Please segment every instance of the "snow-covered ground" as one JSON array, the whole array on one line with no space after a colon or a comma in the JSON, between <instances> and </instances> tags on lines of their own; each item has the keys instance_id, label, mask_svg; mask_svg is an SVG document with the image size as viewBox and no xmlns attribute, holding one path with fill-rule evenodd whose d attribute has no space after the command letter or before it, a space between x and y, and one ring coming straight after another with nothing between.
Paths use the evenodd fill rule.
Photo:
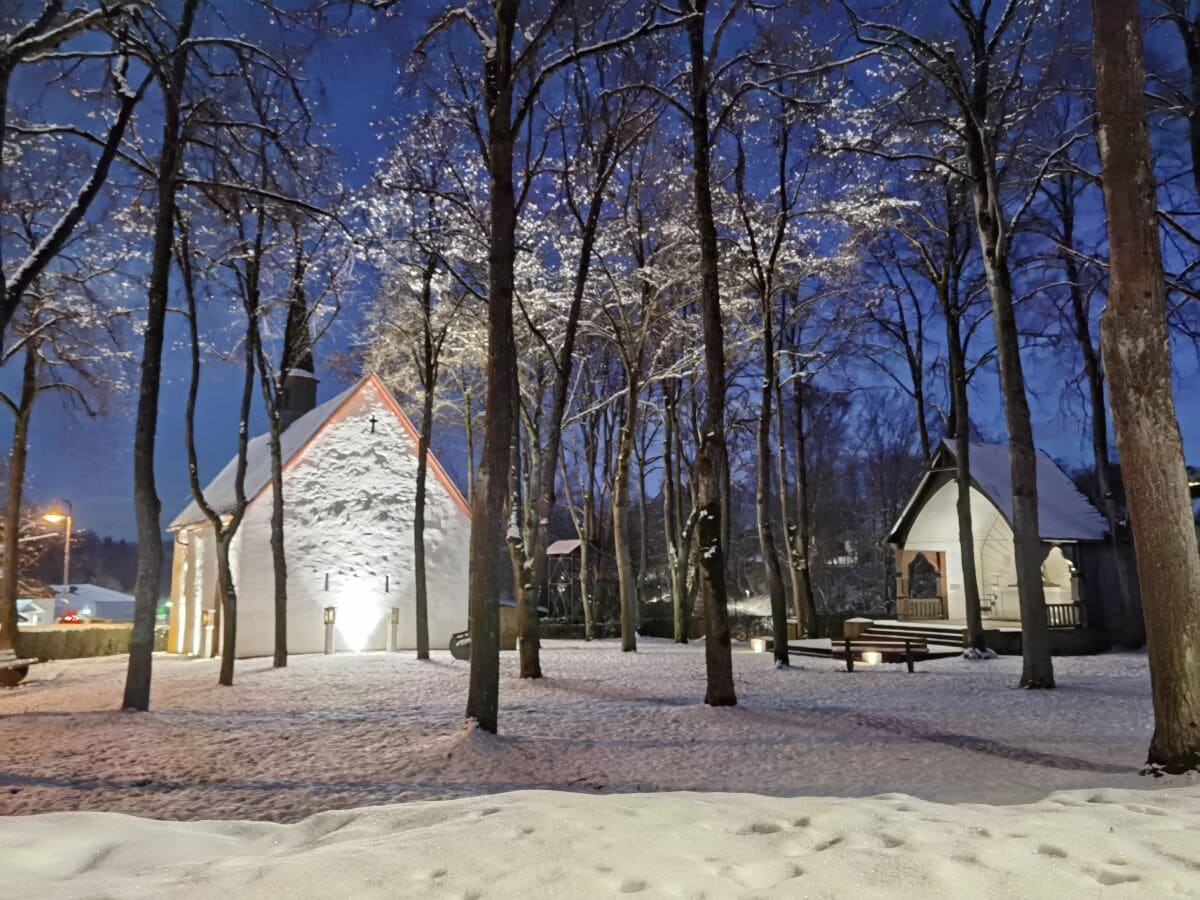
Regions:
<instances>
[{"instance_id":1,"label":"snow-covered ground","mask_svg":"<svg viewBox=\"0 0 1200 900\"><path fill-rule=\"evenodd\" d=\"M0 869L5 897L113 897L609 897L627 892L652 897L1047 897L1200 897L1200 788L1151 792L1108 789L1057 793L1031 806L940 805L896 794L870 799L779 798L736 794L668 794L597 796L542 791L321 813L294 825L242 822L163 823L114 814L80 813L0 820Z\"/></svg>"},{"instance_id":2,"label":"snow-covered ground","mask_svg":"<svg viewBox=\"0 0 1200 900\"><path fill-rule=\"evenodd\" d=\"M778 795L864 796L895 791L948 802L1027 803L1057 789L1178 786L1196 782L1138 776L1152 727L1145 656L1121 654L1057 659L1058 691L1017 691L1019 658L973 663L957 659L922 663L911 676L900 666L858 667L852 675L830 660L804 659L791 671L776 671L768 654L734 651L739 706L716 710L703 705L703 648L642 639L638 654L620 654L617 642L547 642L542 652L546 679L520 682L513 653L502 658L500 737L462 735L467 666L442 654L423 664L406 653L294 657L286 670L273 670L268 660L239 661L234 688L217 686L217 662L156 656L151 713L119 713L125 660L78 660L37 666L28 684L0 695L0 814L103 809L172 819L231 818L291 821L322 810L538 788L564 788L587 792L722 791Z\"/></svg>"},{"instance_id":3,"label":"snow-covered ground","mask_svg":"<svg viewBox=\"0 0 1200 900\"><path fill-rule=\"evenodd\" d=\"M912 676L892 665L844 672L836 662L806 659L790 671L775 671L769 655L734 651L739 707L713 710L699 702L704 688L703 648L643 639L638 654L621 654L616 643L549 642L542 652L546 679L521 683L513 654L503 655L500 737L461 728L467 667L443 654L426 664L400 654L295 657L283 672L260 660L240 662L234 688L216 686L216 662L156 656L152 713L119 713L124 659L82 660L42 665L28 684L0 695L0 814L62 812L0 818L0 894L27 897L278 895L588 897L641 892L651 896L1095 896L1200 896L1200 779L1139 776L1152 724L1145 657L1130 653L1055 660L1061 688L1049 693L1016 690L1019 659L926 662ZM183 820L277 820L156 822L119 813Z\"/></svg>"}]
</instances>

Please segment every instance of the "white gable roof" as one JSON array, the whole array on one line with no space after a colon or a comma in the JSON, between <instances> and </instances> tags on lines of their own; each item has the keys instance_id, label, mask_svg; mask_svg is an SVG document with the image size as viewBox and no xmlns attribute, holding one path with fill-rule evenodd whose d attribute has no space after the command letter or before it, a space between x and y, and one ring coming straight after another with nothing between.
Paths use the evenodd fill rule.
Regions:
<instances>
[{"instance_id":1,"label":"white gable roof","mask_svg":"<svg viewBox=\"0 0 1200 900\"><path fill-rule=\"evenodd\" d=\"M1108 534L1107 521L1075 486L1071 480L1048 455L1039 450L1037 454L1037 482L1039 533L1042 540L1103 540ZM971 475L980 488L1012 523L1011 464L1009 446L971 443L970 462ZM948 447L952 455L954 447Z\"/></svg>"},{"instance_id":2,"label":"white gable roof","mask_svg":"<svg viewBox=\"0 0 1200 900\"><path fill-rule=\"evenodd\" d=\"M305 445L350 396L357 392L370 376L321 404L296 420L281 434L281 455L284 466ZM244 484L246 497L252 499L271 482L271 466L269 432L253 437L248 443L246 472ZM204 496L210 507L220 514L232 511L236 505L235 485L237 465L236 454L204 489ZM209 521L194 499L170 522L169 530Z\"/></svg>"},{"instance_id":3,"label":"white gable roof","mask_svg":"<svg viewBox=\"0 0 1200 900\"><path fill-rule=\"evenodd\" d=\"M1043 541L1096 541L1106 539L1108 532L1107 521L1084 495L1080 493L1066 473L1045 453L1037 450L1037 479L1039 535ZM1007 445L974 443L970 444L970 470L972 481L1012 524L1012 496L1010 451ZM952 442L943 441L941 449L927 468L889 535L889 540L893 541L919 505L923 504L926 490L934 473L932 465L939 460L948 464L955 457Z\"/></svg>"}]
</instances>

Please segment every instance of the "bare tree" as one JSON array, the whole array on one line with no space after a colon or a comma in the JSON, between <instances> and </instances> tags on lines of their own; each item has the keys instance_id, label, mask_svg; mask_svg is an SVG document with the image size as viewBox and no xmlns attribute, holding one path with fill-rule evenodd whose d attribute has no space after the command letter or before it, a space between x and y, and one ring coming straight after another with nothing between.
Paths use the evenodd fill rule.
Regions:
<instances>
[{"instance_id":1,"label":"bare tree","mask_svg":"<svg viewBox=\"0 0 1200 900\"><path fill-rule=\"evenodd\" d=\"M144 711L149 708L154 631L162 560L161 503L157 493L154 466L163 347L178 202L186 140L183 103L188 74L187 42L191 37L200 0L184 0L177 21L164 24L167 52L160 52L157 38L145 41L145 63L150 67L163 98L162 135L158 158L153 168L155 203L150 272L148 279L148 312L143 337L140 385L134 439L134 487L138 542L138 568L135 586L135 608L129 660L122 708Z\"/></svg>"},{"instance_id":2,"label":"bare tree","mask_svg":"<svg viewBox=\"0 0 1200 900\"><path fill-rule=\"evenodd\" d=\"M134 85L127 80L131 53L128 38L131 14L141 15L139 2L96 3L66 10L64 0L44 0L36 17L3 22L12 29L0 36L0 177L6 177L13 136L58 140L68 136L99 149L93 162L88 168L71 201L61 206L59 216L27 250L14 268L7 267L0 255L0 339L30 287L56 257L82 222L103 188L139 101L153 80L153 72ZM13 75L22 66L38 64L63 64L73 68L98 57L109 62L108 75L117 103L116 114L102 136L70 124L10 122L9 90ZM80 46L77 50L72 42L85 33L106 30L113 34L113 48L106 52Z\"/></svg>"},{"instance_id":3,"label":"bare tree","mask_svg":"<svg viewBox=\"0 0 1200 900\"><path fill-rule=\"evenodd\" d=\"M464 7L453 8L437 20L420 42L421 50L442 32L461 25L476 41L482 78L482 95L464 106L487 167L489 188L488 355L483 452L473 493L469 586L471 671L465 717L486 731L497 731L499 667L499 602L506 579L503 538L507 534L508 478L517 404L513 311L517 216L528 190L528 180L519 196L514 186L514 152L523 129L530 124L542 88L555 73L577 62L675 24L657 21L652 12L615 37L585 43L581 36L608 33L602 22L621 20L625 5L586 12L564 0L527 5L522 16L521 0L500 0L491 8L492 18L485 20ZM519 616L526 624L535 613L518 596ZM581 13L568 22L569 11Z\"/></svg>"},{"instance_id":4,"label":"bare tree","mask_svg":"<svg viewBox=\"0 0 1200 900\"><path fill-rule=\"evenodd\" d=\"M735 705L725 571L727 546L729 469L725 435L726 365L718 270L717 234L712 201L711 170L712 135L709 102L713 74L719 65L720 41L727 25L741 4L732 1L710 40L706 25L708 0L684 0L680 10L689 16L686 25L688 56L688 101L685 111L691 128L695 220L700 252L700 299L703 318L706 406L702 443L698 453L698 535L702 593L707 636L705 644L707 679L705 703L715 706Z\"/></svg>"},{"instance_id":5,"label":"bare tree","mask_svg":"<svg viewBox=\"0 0 1200 900\"><path fill-rule=\"evenodd\" d=\"M1144 70L1141 28L1136 0L1094 0L1093 9L1098 134L1110 247L1110 293L1102 321L1103 358L1110 385L1114 427L1132 519L1147 635L1156 726L1148 755L1148 766L1175 774L1200 768L1200 671L1194 661L1200 642L1200 564L1173 395L1155 189L1143 102Z\"/></svg>"},{"instance_id":6,"label":"bare tree","mask_svg":"<svg viewBox=\"0 0 1200 900\"><path fill-rule=\"evenodd\" d=\"M1035 114L1042 81L1024 77L1026 70L1046 70L1034 41L1052 39L1055 33L1038 31L1049 15L1043 6L1029 2L1010 2L994 15L990 4L955 3L951 8L954 38L925 34L890 22L864 19L844 1L857 40L936 88L934 96L945 96L952 109L918 111L903 106L911 92L900 93L902 109L890 111L893 117L917 124L917 135L929 135L930 116L944 125L935 134L949 134L955 153L940 152L941 148L865 146L859 148L886 159L932 164L964 179L974 206L976 229L993 310L997 358L1010 447L1015 556L1022 625L1023 672L1019 684L1025 688L1053 688L1054 676L1049 648L1041 572L1042 548L1038 522L1037 461L1016 320L1011 259L1014 233L1045 171L1035 167L1031 182L1021 178L1015 202L1011 193L1015 165L1023 161L1018 130L1011 124L1019 117Z\"/></svg>"}]
</instances>

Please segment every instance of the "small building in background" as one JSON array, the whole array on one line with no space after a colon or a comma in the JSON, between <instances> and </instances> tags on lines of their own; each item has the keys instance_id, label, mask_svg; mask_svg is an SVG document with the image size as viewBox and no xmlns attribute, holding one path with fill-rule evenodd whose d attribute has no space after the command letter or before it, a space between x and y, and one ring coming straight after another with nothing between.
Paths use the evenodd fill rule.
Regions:
<instances>
[{"instance_id":1,"label":"small building in background","mask_svg":"<svg viewBox=\"0 0 1200 900\"><path fill-rule=\"evenodd\" d=\"M17 616L19 625L39 625L52 624L55 620L55 593L50 586L36 579L22 576L18 578Z\"/></svg>"},{"instance_id":2,"label":"small building in background","mask_svg":"<svg viewBox=\"0 0 1200 900\"><path fill-rule=\"evenodd\" d=\"M1143 635L1136 569L1131 543L1121 537L1110 541L1107 521L1049 456L1037 451L1037 493L1047 625L1053 630L1077 632L1076 637L1060 637L1052 643L1063 648L1095 649L1109 644L1140 644ZM896 564L897 615L900 620L965 622L966 608L957 509L957 486L953 445L944 441L928 464L888 538ZM1017 587L1013 530L1010 451L1006 445L972 444L970 448L970 506L976 575L986 627L1019 631L1021 616Z\"/></svg>"},{"instance_id":3,"label":"small building in background","mask_svg":"<svg viewBox=\"0 0 1200 900\"><path fill-rule=\"evenodd\" d=\"M69 584L64 600L62 585L52 585L55 599L55 621L70 612L74 612L82 621L95 621L119 623L133 622L134 600L133 595L91 584Z\"/></svg>"}]
</instances>

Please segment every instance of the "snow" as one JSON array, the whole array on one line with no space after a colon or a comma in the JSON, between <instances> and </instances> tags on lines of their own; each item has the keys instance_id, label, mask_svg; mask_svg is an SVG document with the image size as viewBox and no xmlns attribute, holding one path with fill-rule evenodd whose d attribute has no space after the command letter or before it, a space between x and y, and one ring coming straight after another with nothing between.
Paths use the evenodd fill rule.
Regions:
<instances>
[{"instance_id":1,"label":"snow","mask_svg":"<svg viewBox=\"0 0 1200 900\"><path fill-rule=\"evenodd\" d=\"M704 647L642 638L637 654L622 654L618 642L546 642L542 652L545 680L519 680L515 653L503 653L499 738L460 735L469 667L441 652L423 664L410 654L296 655L285 670L274 670L267 659L240 662L233 688L217 686L217 661L156 655L151 713L119 713L126 661L120 658L63 661L36 666L27 685L0 695L0 740L7 761L0 771L0 814L72 810L107 810L170 818L248 818L293 821L321 810L422 799L439 799L527 788L563 788L588 791L724 791L782 795L868 795L898 791L932 800L1008 803L1035 800L1056 789L1177 786L1189 780L1139 776L1152 728L1147 661L1138 653L1056 659L1057 691L1017 691L1020 658L976 662L954 659L918 663L915 675L898 666L857 667L852 675L837 661L798 657L791 670L775 671L771 655L734 650L739 706L720 710L704 706Z\"/></svg>"},{"instance_id":2,"label":"snow","mask_svg":"<svg viewBox=\"0 0 1200 900\"><path fill-rule=\"evenodd\" d=\"M1042 540L1103 540L1107 535L1107 524L1104 518L1078 490L1070 479L1049 456L1039 450L1037 454L1037 475L1039 530ZM1008 521L1012 521L1011 463L1009 447L1005 445L981 444L972 443L970 449L970 465L972 478L1005 515ZM952 456L954 447L946 444Z\"/></svg>"},{"instance_id":3,"label":"snow","mask_svg":"<svg viewBox=\"0 0 1200 900\"><path fill-rule=\"evenodd\" d=\"M359 382L304 414L283 431L280 438L282 460L285 465L308 441L325 422L360 386ZM248 443L246 472L244 481L246 497L252 498L271 481L271 468L269 432L253 437ZM235 486L237 461L236 454L219 473L203 488L206 501L218 514L232 510L236 504ZM208 521L197 503L193 500L171 521L170 529Z\"/></svg>"},{"instance_id":4,"label":"snow","mask_svg":"<svg viewBox=\"0 0 1200 900\"><path fill-rule=\"evenodd\" d=\"M545 680L520 681L515 653L502 654L500 737L461 727L468 668L441 652L424 664L407 654L297 655L283 671L262 660L240 663L233 688L216 685L217 661L156 655L152 712L119 713L124 658L76 660L40 665L25 686L0 694L0 815L0 863L6 890L22 897L275 895L434 896L816 896L1085 896L1105 890L1152 896L1200 896L1200 780L1138 775L1152 726L1145 656L1123 653L1056 659L1057 691L1017 691L1020 659L923 661L911 676L900 666L859 667L850 675L835 661L801 659L790 669L776 670L770 655L734 649L739 707L704 707L704 647L642 638L637 654L622 654L618 642L547 642L542 651ZM186 820L157 823L121 813Z\"/></svg>"},{"instance_id":5,"label":"snow","mask_svg":"<svg viewBox=\"0 0 1200 900\"><path fill-rule=\"evenodd\" d=\"M1125 790L1060 792L1032 805L1001 807L939 805L896 794L870 799L775 798L734 794L669 794L599 797L559 792L527 791L441 803L417 803L320 814L293 825L239 822L162 823L113 814L71 813L0 821L0 868L14 897L136 896L601 897L627 893L659 897L1032 896L1061 898L1099 895L1173 897L1200 896L1200 788L1152 792Z\"/></svg>"}]
</instances>

